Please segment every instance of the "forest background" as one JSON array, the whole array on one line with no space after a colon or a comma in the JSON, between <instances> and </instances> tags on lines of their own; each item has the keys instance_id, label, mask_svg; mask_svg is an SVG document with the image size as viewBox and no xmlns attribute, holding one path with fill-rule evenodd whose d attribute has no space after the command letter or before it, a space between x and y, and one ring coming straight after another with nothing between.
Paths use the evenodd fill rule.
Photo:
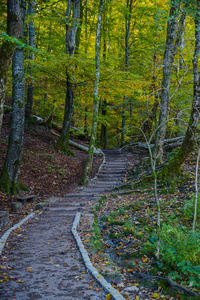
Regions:
<instances>
[{"instance_id":1,"label":"forest background","mask_svg":"<svg viewBox=\"0 0 200 300\"><path fill-rule=\"evenodd\" d=\"M53 125L60 137L56 142L61 152L73 156L73 152L69 147L69 133L87 138L93 136L93 146L96 138L96 147L105 148L124 147L128 145L131 148L139 142L144 142L150 154L152 176L157 207L157 247L154 251L159 259L160 240L170 228L163 227L166 232L160 234L160 199L157 194L157 180L161 178L156 172L157 163L164 166L161 176L180 172L180 168L195 144L195 134L199 132L199 99L200 93L198 63L200 40L200 1L177 0L167 1L108 0L94 1L90 0L58 1L36 1L2 0L0 8L0 101L0 124L2 120L3 112L12 109L11 133L5 163L0 176L0 189L6 192L15 194L24 188L18 180L23 140L24 116L27 125L34 115L39 116L44 124L49 127ZM163 153L163 144L165 139L179 138L184 141L181 147L172 160L172 164L165 165ZM191 272L193 285L199 287L199 265ZM187 266L183 257L181 270ZM155 150L151 151L150 143L155 143ZM196 224L196 215L192 226L194 232ZM5 88L6 86L6 106L4 106ZM197 209L197 192L195 203ZM194 260L196 264L196 251ZM194 239L200 239L196 235Z\"/></svg>"},{"instance_id":2,"label":"forest background","mask_svg":"<svg viewBox=\"0 0 200 300\"><path fill-rule=\"evenodd\" d=\"M101 46L101 69L99 93L100 101L100 108L97 141L97 145L116 147L122 143L130 141L132 137L138 135L138 131L135 126L141 127L144 122L144 131L149 135L158 124L159 106L158 102L163 73L163 57L166 41L166 30L170 6L168 1L132 1L130 11L130 1L105 1L102 21ZM90 134L92 121L93 99L93 90L95 70L95 47L96 27L99 3L95 1L81 1L81 15L78 27L75 55L71 56L66 53L66 18L67 2L59 1L42 1L32 2L28 4L34 6L34 13L26 10L24 46L25 51L26 89L34 81L34 92L33 113L38 114L44 118L53 113L55 122L62 123L64 111L66 88L66 69L74 79L74 100L72 125ZM173 97L169 104L170 118L176 116L184 109L183 117L187 123L193 92L192 62L194 50L194 18L195 10L191 9L185 20L184 34L172 68L171 93ZM172 120L168 125L168 136L175 136L185 133L185 128L180 122ZM35 33L35 43L34 60L29 57L33 54L28 46L28 27L32 21L34 23ZM6 1L1 7L1 42L5 39L6 23ZM8 76L7 96L12 96L11 69ZM122 116L126 119L124 140L121 141ZM130 21L130 27L127 33L128 27L127 21ZM108 133L103 136L103 130ZM127 54L129 60L127 65Z\"/></svg>"}]
</instances>

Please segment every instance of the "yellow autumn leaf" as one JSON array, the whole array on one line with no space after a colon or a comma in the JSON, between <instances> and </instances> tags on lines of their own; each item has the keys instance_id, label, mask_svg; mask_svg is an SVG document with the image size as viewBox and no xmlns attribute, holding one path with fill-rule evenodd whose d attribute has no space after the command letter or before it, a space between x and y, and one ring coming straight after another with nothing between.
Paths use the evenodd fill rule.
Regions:
<instances>
[{"instance_id":1,"label":"yellow autumn leaf","mask_svg":"<svg viewBox=\"0 0 200 300\"><path fill-rule=\"evenodd\" d=\"M28 267L27 272L32 272L33 271L30 267L29 269Z\"/></svg>"},{"instance_id":2,"label":"yellow autumn leaf","mask_svg":"<svg viewBox=\"0 0 200 300\"><path fill-rule=\"evenodd\" d=\"M106 296L106 300L110 299L112 297L111 294L107 294Z\"/></svg>"},{"instance_id":3,"label":"yellow autumn leaf","mask_svg":"<svg viewBox=\"0 0 200 300\"><path fill-rule=\"evenodd\" d=\"M135 288L136 287L140 285L137 283L134 284Z\"/></svg>"},{"instance_id":4,"label":"yellow autumn leaf","mask_svg":"<svg viewBox=\"0 0 200 300\"><path fill-rule=\"evenodd\" d=\"M158 293L154 293L152 296L156 299L160 299L160 295Z\"/></svg>"}]
</instances>

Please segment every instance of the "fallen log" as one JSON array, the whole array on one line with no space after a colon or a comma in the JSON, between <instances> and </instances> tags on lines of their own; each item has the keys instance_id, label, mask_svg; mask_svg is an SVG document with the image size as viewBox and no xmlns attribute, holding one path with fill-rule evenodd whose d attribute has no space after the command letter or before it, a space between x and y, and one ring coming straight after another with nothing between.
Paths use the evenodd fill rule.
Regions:
<instances>
[{"instance_id":1,"label":"fallen log","mask_svg":"<svg viewBox=\"0 0 200 300\"><path fill-rule=\"evenodd\" d=\"M179 136L181 137L178 137L170 139L165 139L164 142L164 147L169 146L174 146L178 144L179 145L181 145L183 140L184 140L184 136ZM147 143L142 143L138 142L138 147L139 147L143 148L148 149L148 147ZM155 144L150 144L150 147L151 149L154 148Z\"/></svg>"},{"instance_id":2,"label":"fallen log","mask_svg":"<svg viewBox=\"0 0 200 300\"><path fill-rule=\"evenodd\" d=\"M46 124L48 121L49 126L52 125L50 126L56 130L50 129L51 133L59 137L60 137L59 131L60 133L62 130L62 126L59 125L53 122L53 118L52 121L49 122L49 117L47 120L43 120L42 118L35 115L31 115L31 119L32 118L38 122L40 124ZM74 147L80 150L84 151L88 153L89 149L88 147L77 143L71 140L69 140L69 144ZM103 155L102 151L100 149L94 148L94 154L95 156L99 156ZM4 107L5 111L11 112L12 111L12 107L6 106ZM71 127L72 129L82 133L85 133L79 129L75 127Z\"/></svg>"},{"instance_id":3,"label":"fallen log","mask_svg":"<svg viewBox=\"0 0 200 300\"><path fill-rule=\"evenodd\" d=\"M80 150L84 151L88 153L89 149L88 147L81 144L79 144L71 140L69 140L69 144L74 147ZM94 154L95 156L99 156L103 155L102 151L99 149L94 148ZM52 134L57 135L55 136L60 137L60 134L54 130L52 129L50 130Z\"/></svg>"}]
</instances>

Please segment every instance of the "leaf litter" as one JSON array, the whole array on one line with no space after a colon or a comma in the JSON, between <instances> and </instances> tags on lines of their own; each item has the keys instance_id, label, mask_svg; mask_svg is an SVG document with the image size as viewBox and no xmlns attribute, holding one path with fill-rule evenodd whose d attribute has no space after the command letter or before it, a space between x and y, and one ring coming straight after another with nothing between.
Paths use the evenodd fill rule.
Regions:
<instances>
[{"instance_id":1,"label":"leaf litter","mask_svg":"<svg viewBox=\"0 0 200 300\"><path fill-rule=\"evenodd\" d=\"M142 172L147 174L150 170L145 170L144 153L142 163L141 164L141 153L139 163L135 167L135 163L138 157L134 155L130 164L129 171L126 175L122 190L108 194L99 201L92 201L87 205L86 209L89 213L82 216L79 229L80 234L85 247L89 253L91 261L98 271L101 274L128 300L136 299L140 300L145 299L183 299L184 295L178 291L173 291L164 288L158 278L167 278L168 272L154 268L157 263L154 255L150 254L144 250L144 245L152 236L156 234L157 223L156 219L157 215L153 189L151 185L146 186L132 185L132 188L127 190L123 187L127 184L130 174L130 170L133 174L133 165L139 176ZM185 218L183 210L185 204L194 192L194 180L195 160L191 161L191 156L183 167L187 172L187 180L181 181L177 187L173 189L169 186L159 186L158 195L162 201L162 215L161 222L170 224L176 218L180 223L191 227L191 219ZM176 279L177 283L191 289L193 283ZM199 293L198 288L193 288L194 292ZM149 280L149 276L154 277L156 280ZM191 299L187 295L185 299ZM93 214L93 219L90 214Z\"/></svg>"}]
</instances>

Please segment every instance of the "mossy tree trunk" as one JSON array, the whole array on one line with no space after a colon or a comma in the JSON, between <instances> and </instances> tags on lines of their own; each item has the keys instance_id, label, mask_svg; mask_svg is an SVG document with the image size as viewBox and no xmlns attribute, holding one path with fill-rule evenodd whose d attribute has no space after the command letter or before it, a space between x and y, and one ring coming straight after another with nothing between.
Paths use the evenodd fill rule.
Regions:
<instances>
[{"instance_id":1,"label":"mossy tree trunk","mask_svg":"<svg viewBox=\"0 0 200 300\"><path fill-rule=\"evenodd\" d=\"M86 164L83 174L82 179L82 183L84 184L88 184L89 182L89 178L91 171L92 167L94 150L96 137L98 122L99 102L99 97L98 93L99 87L100 67L100 40L101 28L102 16L104 4L104 0L100 0L99 10L98 15L97 28L96 35L95 56L96 69L95 74L94 92L93 111L93 121L91 135L90 139L89 148Z\"/></svg>"},{"instance_id":2,"label":"mossy tree trunk","mask_svg":"<svg viewBox=\"0 0 200 300\"><path fill-rule=\"evenodd\" d=\"M184 140L178 152L169 162L163 169L159 176L159 177L166 176L179 173L181 166L188 156L193 149L195 138L195 134L197 126L199 120L200 98L200 93L199 70L198 65L200 45L200 0L197 0L197 10L195 18L195 46L193 64L194 83L193 86L193 98L192 107L189 124L188 125Z\"/></svg>"},{"instance_id":3,"label":"mossy tree trunk","mask_svg":"<svg viewBox=\"0 0 200 300\"><path fill-rule=\"evenodd\" d=\"M61 135L58 144L62 152L68 155L74 155L73 151L69 148L69 142L70 130L71 120L73 112L73 101L74 97L73 84L73 79L67 70L66 75L67 73L67 89L65 106L65 110L63 122ZM75 52L76 40L76 35L80 17L80 4L81 0L69 0L68 3L66 15L67 22L66 23L66 51L69 56L73 56ZM69 25L71 12L73 10L72 20L72 24L70 26L70 23Z\"/></svg>"},{"instance_id":4,"label":"mossy tree trunk","mask_svg":"<svg viewBox=\"0 0 200 300\"><path fill-rule=\"evenodd\" d=\"M171 0L171 7L170 12L167 29L167 35L165 49L163 64L163 76L161 88L162 88L160 106L159 124L158 125L159 128L156 133L156 137L154 155L154 159L162 160L164 140L165 139L169 109L170 92L171 78L171 69L174 58L178 48L180 46L182 33L184 29L184 24L186 13L185 6L182 12L178 26L178 18L180 10L180 0ZM178 31L177 28L178 27Z\"/></svg>"},{"instance_id":5,"label":"mossy tree trunk","mask_svg":"<svg viewBox=\"0 0 200 300\"><path fill-rule=\"evenodd\" d=\"M35 6L35 0L30 0L28 6L28 42L31 47L35 48L35 28L34 24ZM29 85L28 83L27 96L27 100L25 114L26 119L30 119L32 112L33 101L33 97L34 83L32 79L31 79ZM28 57L30 61L34 61L34 52L32 52ZM29 77L30 76L31 78L32 73L32 69L30 65L28 68Z\"/></svg>"},{"instance_id":6,"label":"mossy tree trunk","mask_svg":"<svg viewBox=\"0 0 200 300\"><path fill-rule=\"evenodd\" d=\"M16 48L15 44L9 42L5 40L2 44L0 50L0 133L1 131L2 122L3 118L3 114L5 98L6 89L8 74L9 69L15 49ZM8 35L13 37L18 38L20 34L21 24L22 15L21 14L20 5L21 1L19 0L7 0L7 33Z\"/></svg>"},{"instance_id":7,"label":"mossy tree trunk","mask_svg":"<svg viewBox=\"0 0 200 300\"><path fill-rule=\"evenodd\" d=\"M3 168L3 170L0 176L0 190L1 190L9 194L17 194L21 190L25 189L21 183L18 180L23 142L24 128L25 97L25 87L24 64L24 48L16 48L13 58L12 69L13 86L12 95L12 116L8 147L6 159ZM23 38L23 19L22 17L21 36ZM25 2L23 1L22 3L25 8Z\"/></svg>"}]
</instances>

